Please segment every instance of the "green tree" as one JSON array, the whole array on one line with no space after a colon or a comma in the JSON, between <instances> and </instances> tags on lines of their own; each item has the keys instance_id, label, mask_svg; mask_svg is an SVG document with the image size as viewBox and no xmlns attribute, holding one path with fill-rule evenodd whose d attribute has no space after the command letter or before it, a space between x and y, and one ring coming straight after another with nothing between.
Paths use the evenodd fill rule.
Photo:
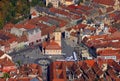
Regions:
<instances>
[{"instance_id":1,"label":"green tree","mask_svg":"<svg viewBox=\"0 0 120 81\"><path fill-rule=\"evenodd\" d=\"M16 6L18 0L10 0L10 1L14 7L15 6Z\"/></svg>"},{"instance_id":2,"label":"green tree","mask_svg":"<svg viewBox=\"0 0 120 81\"><path fill-rule=\"evenodd\" d=\"M81 3L83 3L83 0L79 0L75 3L79 5Z\"/></svg>"},{"instance_id":3,"label":"green tree","mask_svg":"<svg viewBox=\"0 0 120 81\"><path fill-rule=\"evenodd\" d=\"M10 21L15 22L16 22L16 19L17 19L17 22L18 22L22 19L27 18L30 13L30 4L28 0L0 0L0 28L2 28L4 24ZM21 19L18 19L16 18L20 18ZM34 1L36 0L32 0ZM19 17L23 17L21 18Z\"/></svg>"},{"instance_id":4,"label":"green tree","mask_svg":"<svg viewBox=\"0 0 120 81\"><path fill-rule=\"evenodd\" d=\"M7 73L3 73L3 78L10 78L10 75Z\"/></svg>"},{"instance_id":5,"label":"green tree","mask_svg":"<svg viewBox=\"0 0 120 81\"><path fill-rule=\"evenodd\" d=\"M42 7L45 7L45 5L43 1L39 1L38 5Z\"/></svg>"},{"instance_id":6,"label":"green tree","mask_svg":"<svg viewBox=\"0 0 120 81\"><path fill-rule=\"evenodd\" d=\"M21 64L21 61L19 60L15 62L17 63L20 68Z\"/></svg>"},{"instance_id":7,"label":"green tree","mask_svg":"<svg viewBox=\"0 0 120 81\"><path fill-rule=\"evenodd\" d=\"M49 8L53 7L53 5L50 1L50 3L48 3L47 7Z\"/></svg>"},{"instance_id":8,"label":"green tree","mask_svg":"<svg viewBox=\"0 0 120 81\"><path fill-rule=\"evenodd\" d=\"M36 6L39 2L39 0L32 0L31 5L32 6Z\"/></svg>"},{"instance_id":9,"label":"green tree","mask_svg":"<svg viewBox=\"0 0 120 81\"><path fill-rule=\"evenodd\" d=\"M0 29L2 29L4 24L4 20L0 17Z\"/></svg>"},{"instance_id":10,"label":"green tree","mask_svg":"<svg viewBox=\"0 0 120 81\"><path fill-rule=\"evenodd\" d=\"M82 1L84 0L79 0L80 3L84 2Z\"/></svg>"}]
</instances>

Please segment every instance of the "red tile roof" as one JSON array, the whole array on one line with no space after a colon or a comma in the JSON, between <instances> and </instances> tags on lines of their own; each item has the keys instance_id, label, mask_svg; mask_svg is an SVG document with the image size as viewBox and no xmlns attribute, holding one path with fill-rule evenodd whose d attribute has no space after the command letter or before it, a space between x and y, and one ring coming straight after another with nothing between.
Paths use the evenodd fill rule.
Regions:
<instances>
[{"instance_id":1,"label":"red tile roof","mask_svg":"<svg viewBox=\"0 0 120 81\"><path fill-rule=\"evenodd\" d=\"M24 23L24 28L27 29L33 29L37 26L27 23L25 25Z\"/></svg>"},{"instance_id":2,"label":"red tile roof","mask_svg":"<svg viewBox=\"0 0 120 81\"><path fill-rule=\"evenodd\" d=\"M42 70L41 66L40 66L36 64L25 64L21 66L20 66L18 70L19 70L19 73L15 74L16 77L17 75L17 79L24 79L28 80L26 78L30 79L34 78L28 75L33 75L42 76Z\"/></svg>"},{"instance_id":3,"label":"red tile roof","mask_svg":"<svg viewBox=\"0 0 120 81\"><path fill-rule=\"evenodd\" d=\"M13 60L12 62L9 58L5 57L6 58L0 59L0 64L5 67L6 66L15 66L15 63L14 65Z\"/></svg>"},{"instance_id":4,"label":"red tile roof","mask_svg":"<svg viewBox=\"0 0 120 81\"><path fill-rule=\"evenodd\" d=\"M8 23L4 25L3 29L5 30L9 30L14 27L14 24L10 23Z\"/></svg>"},{"instance_id":5,"label":"red tile roof","mask_svg":"<svg viewBox=\"0 0 120 81\"><path fill-rule=\"evenodd\" d=\"M18 28L23 28L28 29L32 29L36 27L37 26L29 23L24 23L26 24L15 24L15 27Z\"/></svg>"},{"instance_id":6,"label":"red tile roof","mask_svg":"<svg viewBox=\"0 0 120 81\"><path fill-rule=\"evenodd\" d=\"M111 33L113 33L117 32L117 28L113 27L109 27L109 30L107 30Z\"/></svg>"},{"instance_id":7,"label":"red tile roof","mask_svg":"<svg viewBox=\"0 0 120 81\"><path fill-rule=\"evenodd\" d=\"M83 10L81 9L88 11L86 10L91 10L93 8L83 5L79 5L77 6L73 5L69 5L68 8L74 9L78 10L77 9Z\"/></svg>"},{"instance_id":8,"label":"red tile roof","mask_svg":"<svg viewBox=\"0 0 120 81\"><path fill-rule=\"evenodd\" d=\"M18 28L23 28L24 27L23 24L15 24L15 27Z\"/></svg>"},{"instance_id":9,"label":"red tile roof","mask_svg":"<svg viewBox=\"0 0 120 81\"><path fill-rule=\"evenodd\" d=\"M61 79L61 81L66 81L68 80L67 76L66 71L71 71L75 73L75 76L78 76L80 74L79 78L76 77L74 80L75 81L94 81L96 77L98 77L98 81L101 80L101 76L100 78L101 75L105 75L106 78L110 80L111 79L113 79L120 80L116 77L119 75L116 75L117 69L113 68L116 67L117 67L119 66L115 64L117 64L115 61L111 60L105 61L107 60L101 60L102 62L100 63L103 63L104 65L104 63L109 65L109 69L108 67L107 69L104 73L102 70L102 65L99 64L99 60L86 60L84 61L75 62L71 61L57 61L53 62L50 66L50 81L59 81ZM91 62L92 61L92 64L90 63L91 64L89 67L88 63ZM108 73L113 73L108 75L106 74L104 74L107 72ZM57 77L59 74L63 74L59 76L63 76L60 78L61 77ZM110 61L111 63L111 64L107 62ZM115 62L114 64L113 66L113 62ZM63 75L64 73L64 77Z\"/></svg>"},{"instance_id":10,"label":"red tile roof","mask_svg":"<svg viewBox=\"0 0 120 81\"><path fill-rule=\"evenodd\" d=\"M113 11L115 9L112 7L108 7L107 9L107 13Z\"/></svg>"},{"instance_id":11,"label":"red tile roof","mask_svg":"<svg viewBox=\"0 0 120 81\"><path fill-rule=\"evenodd\" d=\"M51 26L53 27L42 28L41 30L41 34L42 36L50 34L52 34L56 28L55 26Z\"/></svg>"},{"instance_id":12,"label":"red tile roof","mask_svg":"<svg viewBox=\"0 0 120 81\"><path fill-rule=\"evenodd\" d=\"M106 5L113 6L115 2L115 0L94 0L92 1L98 4L101 4Z\"/></svg>"},{"instance_id":13,"label":"red tile roof","mask_svg":"<svg viewBox=\"0 0 120 81\"><path fill-rule=\"evenodd\" d=\"M14 35L7 32L5 32L1 30L0 33L0 37L1 41L0 39L0 45L4 45L9 44L15 41L17 41L17 37Z\"/></svg>"},{"instance_id":14,"label":"red tile roof","mask_svg":"<svg viewBox=\"0 0 120 81\"><path fill-rule=\"evenodd\" d=\"M95 61L93 60L85 60L86 63L91 67L94 65Z\"/></svg>"},{"instance_id":15,"label":"red tile roof","mask_svg":"<svg viewBox=\"0 0 120 81\"><path fill-rule=\"evenodd\" d=\"M102 54L106 55L117 54L119 54L120 52L120 48L104 48L102 49L97 49L97 52L95 52L99 55L104 55Z\"/></svg>"},{"instance_id":16,"label":"red tile roof","mask_svg":"<svg viewBox=\"0 0 120 81\"><path fill-rule=\"evenodd\" d=\"M0 50L0 58L3 54L4 56L4 52Z\"/></svg>"},{"instance_id":17,"label":"red tile roof","mask_svg":"<svg viewBox=\"0 0 120 81\"><path fill-rule=\"evenodd\" d=\"M18 44L19 43L22 42L26 42L27 41L27 37L24 35L18 38L17 39Z\"/></svg>"},{"instance_id":18,"label":"red tile roof","mask_svg":"<svg viewBox=\"0 0 120 81\"><path fill-rule=\"evenodd\" d=\"M0 81L6 81L6 79L2 78L0 78Z\"/></svg>"},{"instance_id":19,"label":"red tile roof","mask_svg":"<svg viewBox=\"0 0 120 81\"><path fill-rule=\"evenodd\" d=\"M32 16L36 16L37 15L35 11L33 11L32 14Z\"/></svg>"},{"instance_id":20,"label":"red tile roof","mask_svg":"<svg viewBox=\"0 0 120 81\"><path fill-rule=\"evenodd\" d=\"M90 48L92 46L96 48L105 47L114 47L119 48L120 46L120 40L119 42L120 38L120 35L119 37L120 32L115 30L117 32L111 31L113 32L115 32L109 35L101 35L91 36L87 37L86 43L85 41L82 42L85 42L87 46L88 45Z\"/></svg>"},{"instance_id":21,"label":"red tile roof","mask_svg":"<svg viewBox=\"0 0 120 81\"><path fill-rule=\"evenodd\" d=\"M75 14L72 14L64 10L54 8L50 8L50 11L56 13L66 16L67 18L71 18L75 20L76 19L80 19L81 17Z\"/></svg>"},{"instance_id":22,"label":"red tile roof","mask_svg":"<svg viewBox=\"0 0 120 81\"><path fill-rule=\"evenodd\" d=\"M70 35L74 37L77 37L77 32L71 32Z\"/></svg>"},{"instance_id":23,"label":"red tile roof","mask_svg":"<svg viewBox=\"0 0 120 81\"><path fill-rule=\"evenodd\" d=\"M53 40L51 40L47 45L45 49L48 50L61 50L61 48L58 43L57 43Z\"/></svg>"}]
</instances>

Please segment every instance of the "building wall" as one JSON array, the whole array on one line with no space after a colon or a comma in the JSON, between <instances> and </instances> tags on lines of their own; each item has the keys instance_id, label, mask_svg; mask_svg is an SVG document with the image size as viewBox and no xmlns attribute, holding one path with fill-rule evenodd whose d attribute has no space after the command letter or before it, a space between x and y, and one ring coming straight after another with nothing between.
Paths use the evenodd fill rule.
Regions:
<instances>
[{"instance_id":1,"label":"building wall","mask_svg":"<svg viewBox=\"0 0 120 81\"><path fill-rule=\"evenodd\" d=\"M1 51L5 52L5 46L1 46L0 49Z\"/></svg>"},{"instance_id":2,"label":"building wall","mask_svg":"<svg viewBox=\"0 0 120 81\"><path fill-rule=\"evenodd\" d=\"M120 10L120 4L119 0L116 0L115 4L114 5L114 9L116 10Z\"/></svg>"},{"instance_id":3,"label":"building wall","mask_svg":"<svg viewBox=\"0 0 120 81\"><path fill-rule=\"evenodd\" d=\"M22 42L18 43L15 49L17 51L21 49L25 48L26 43L25 42Z\"/></svg>"},{"instance_id":4,"label":"building wall","mask_svg":"<svg viewBox=\"0 0 120 81\"><path fill-rule=\"evenodd\" d=\"M46 7L50 1L52 3L54 7L59 7L59 3L66 5L70 5L75 3L74 2L73 0L72 1L60 0L46 0Z\"/></svg>"},{"instance_id":5,"label":"building wall","mask_svg":"<svg viewBox=\"0 0 120 81\"><path fill-rule=\"evenodd\" d=\"M71 36L70 36L70 40L73 41L75 41L73 42L77 44L78 38L79 37Z\"/></svg>"},{"instance_id":6,"label":"building wall","mask_svg":"<svg viewBox=\"0 0 120 81\"><path fill-rule=\"evenodd\" d=\"M65 38L70 38L70 32L69 31L65 31Z\"/></svg>"},{"instance_id":7,"label":"building wall","mask_svg":"<svg viewBox=\"0 0 120 81\"><path fill-rule=\"evenodd\" d=\"M9 44L8 46L5 46L5 48L4 52L9 53L10 49L10 48Z\"/></svg>"},{"instance_id":8,"label":"building wall","mask_svg":"<svg viewBox=\"0 0 120 81\"><path fill-rule=\"evenodd\" d=\"M72 1L67 1L66 0L65 5L71 5L75 3Z\"/></svg>"},{"instance_id":9,"label":"building wall","mask_svg":"<svg viewBox=\"0 0 120 81\"><path fill-rule=\"evenodd\" d=\"M10 32L10 33L15 35L19 37L23 35L23 33L20 29L16 28L12 28Z\"/></svg>"},{"instance_id":10,"label":"building wall","mask_svg":"<svg viewBox=\"0 0 120 81\"><path fill-rule=\"evenodd\" d=\"M18 44L19 43L15 41L11 43L10 46L10 50L13 50L15 47L16 49L16 47Z\"/></svg>"},{"instance_id":11,"label":"building wall","mask_svg":"<svg viewBox=\"0 0 120 81\"><path fill-rule=\"evenodd\" d=\"M54 7L58 7L59 5L59 0L46 0L46 6L50 3L52 3Z\"/></svg>"},{"instance_id":12,"label":"building wall","mask_svg":"<svg viewBox=\"0 0 120 81\"><path fill-rule=\"evenodd\" d=\"M46 48L45 53L45 54L56 55L61 54L62 53L60 48L60 50L47 50Z\"/></svg>"},{"instance_id":13,"label":"building wall","mask_svg":"<svg viewBox=\"0 0 120 81\"><path fill-rule=\"evenodd\" d=\"M38 32L37 33L34 29L30 34L30 32L26 32L29 33L27 35L28 43L35 43L39 40L41 40L41 32L38 28Z\"/></svg>"},{"instance_id":14,"label":"building wall","mask_svg":"<svg viewBox=\"0 0 120 81\"><path fill-rule=\"evenodd\" d=\"M56 41L59 45L60 47L61 45L61 32L56 32L54 33L55 39L55 43Z\"/></svg>"}]
</instances>

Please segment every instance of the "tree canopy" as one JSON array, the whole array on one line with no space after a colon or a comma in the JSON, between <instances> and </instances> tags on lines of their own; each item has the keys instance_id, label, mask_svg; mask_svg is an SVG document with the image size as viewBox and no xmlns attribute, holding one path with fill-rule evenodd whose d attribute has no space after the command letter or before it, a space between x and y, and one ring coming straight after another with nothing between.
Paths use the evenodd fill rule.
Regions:
<instances>
[{"instance_id":1,"label":"tree canopy","mask_svg":"<svg viewBox=\"0 0 120 81\"><path fill-rule=\"evenodd\" d=\"M32 0L31 2L31 6L35 6L38 5L42 7L45 7L45 2L44 4L43 0Z\"/></svg>"},{"instance_id":2,"label":"tree canopy","mask_svg":"<svg viewBox=\"0 0 120 81\"><path fill-rule=\"evenodd\" d=\"M2 29L5 23L9 22L16 23L28 17L29 17L30 13L30 6L34 6L38 5L42 7L46 6L45 5L43 1L44 0L31 0L31 3L30 0L0 0L0 29Z\"/></svg>"},{"instance_id":3,"label":"tree canopy","mask_svg":"<svg viewBox=\"0 0 120 81\"><path fill-rule=\"evenodd\" d=\"M49 8L53 7L53 5L50 1L47 6Z\"/></svg>"}]
</instances>

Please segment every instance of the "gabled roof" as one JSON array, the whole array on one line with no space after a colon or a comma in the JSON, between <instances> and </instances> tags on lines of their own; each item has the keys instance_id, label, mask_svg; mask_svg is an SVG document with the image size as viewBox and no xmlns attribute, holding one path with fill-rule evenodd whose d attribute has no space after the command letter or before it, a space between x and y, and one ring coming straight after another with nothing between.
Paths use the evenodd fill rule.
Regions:
<instances>
[{"instance_id":1,"label":"gabled roof","mask_svg":"<svg viewBox=\"0 0 120 81\"><path fill-rule=\"evenodd\" d=\"M3 54L4 56L4 52L0 50L0 58Z\"/></svg>"},{"instance_id":2,"label":"gabled roof","mask_svg":"<svg viewBox=\"0 0 120 81\"><path fill-rule=\"evenodd\" d=\"M109 79L109 80L112 79L119 80L118 76L117 78L118 74L115 73L120 70L117 69L119 68L115 69L114 67L120 67L120 65L116 62L112 60L101 60L103 62L101 62L102 64L99 63L100 60L96 60L98 59L94 60L88 60L76 62L72 61L57 61L53 62L50 66L50 81L59 81L61 78L61 81L66 81L69 79L67 78L71 72L76 73L73 75L77 77L73 80L76 81L94 81L96 78L97 76L99 80L104 81L104 80L103 77L104 77ZM103 64L109 64L106 66L109 66L106 71L102 71L103 68ZM64 73L64 77L59 78L57 77L59 73L60 75L62 72L62 76ZM56 68L57 64L59 66L57 67L61 67L62 64L65 67L63 68ZM92 65L89 66L89 62L92 62ZM104 75L102 78L102 76L100 75ZM65 73L68 72L67 74Z\"/></svg>"},{"instance_id":3,"label":"gabled roof","mask_svg":"<svg viewBox=\"0 0 120 81\"><path fill-rule=\"evenodd\" d=\"M42 36L50 34L52 34L56 28L56 26L51 26L53 27L42 28L41 30L41 34Z\"/></svg>"},{"instance_id":4,"label":"gabled roof","mask_svg":"<svg viewBox=\"0 0 120 81\"><path fill-rule=\"evenodd\" d=\"M120 48L106 48L100 49L98 48L96 52L98 55L106 55L119 54L120 52Z\"/></svg>"},{"instance_id":5,"label":"gabled roof","mask_svg":"<svg viewBox=\"0 0 120 81\"><path fill-rule=\"evenodd\" d=\"M8 23L4 25L3 29L5 30L9 30L14 27L14 24L10 23Z\"/></svg>"},{"instance_id":6,"label":"gabled roof","mask_svg":"<svg viewBox=\"0 0 120 81\"><path fill-rule=\"evenodd\" d=\"M115 0L94 0L92 1L98 4L101 4L106 5L113 6L115 2Z\"/></svg>"},{"instance_id":7,"label":"gabled roof","mask_svg":"<svg viewBox=\"0 0 120 81\"><path fill-rule=\"evenodd\" d=\"M13 60L12 62L9 58L5 57L6 58L0 59L0 64L5 67L6 66L15 66L15 63L14 65Z\"/></svg>"},{"instance_id":8,"label":"gabled roof","mask_svg":"<svg viewBox=\"0 0 120 81\"><path fill-rule=\"evenodd\" d=\"M107 9L107 13L113 11L115 9L112 7L108 7Z\"/></svg>"},{"instance_id":9,"label":"gabled roof","mask_svg":"<svg viewBox=\"0 0 120 81\"><path fill-rule=\"evenodd\" d=\"M17 41L17 37L14 35L7 32L5 32L1 30L0 33L0 37L1 41L0 39L0 45L4 45L14 42L12 41Z\"/></svg>"},{"instance_id":10,"label":"gabled roof","mask_svg":"<svg viewBox=\"0 0 120 81\"><path fill-rule=\"evenodd\" d=\"M24 28L27 29L32 29L36 28L36 26L29 23L25 23L27 24L24 24Z\"/></svg>"},{"instance_id":11,"label":"gabled roof","mask_svg":"<svg viewBox=\"0 0 120 81\"><path fill-rule=\"evenodd\" d=\"M48 50L61 50L61 48L58 43L57 43L53 40L51 40L47 45L45 49Z\"/></svg>"}]
</instances>

